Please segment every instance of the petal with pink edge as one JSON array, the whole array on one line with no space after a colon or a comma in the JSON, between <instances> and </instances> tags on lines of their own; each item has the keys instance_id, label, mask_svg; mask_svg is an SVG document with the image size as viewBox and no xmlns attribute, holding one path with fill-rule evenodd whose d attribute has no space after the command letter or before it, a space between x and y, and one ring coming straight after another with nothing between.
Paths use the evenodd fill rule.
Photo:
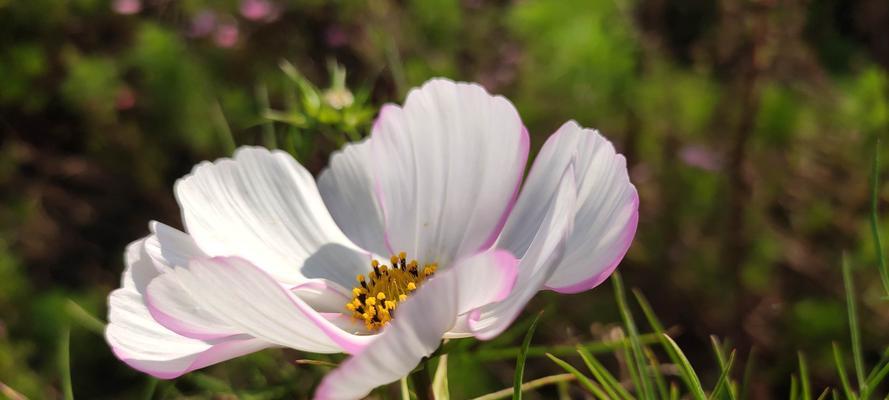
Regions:
<instances>
[{"instance_id":1,"label":"petal with pink edge","mask_svg":"<svg viewBox=\"0 0 889 400\"><path fill-rule=\"evenodd\" d=\"M547 193L538 193L542 196L522 195L505 227L497 247L507 247L512 246L511 251L520 252L522 258L518 266L519 274L514 290L503 300L483 307L472 313L467 321L468 328L478 339L487 340L497 336L505 330L521 312L526 304L552 275L562 259L567 239L572 232L574 219L577 192L573 164L569 164L565 170L555 191ZM528 231L535 233L527 247L524 243ZM533 217L542 209L545 213L541 221Z\"/></svg>"},{"instance_id":2,"label":"petal with pink edge","mask_svg":"<svg viewBox=\"0 0 889 400\"><path fill-rule=\"evenodd\" d=\"M269 347L269 343L244 335L213 341L204 341L181 336L157 323L150 314L139 291L145 280L149 281L158 276L158 268L145 250L145 239L141 239L129 245L125 254L126 268L123 275L122 288L115 290L109 297L109 314L105 337L115 355L133 368L163 379L170 379L200 368Z\"/></svg>"},{"instance_id":3,"label":"petal with pink edge","mask_svg":"<svg viewBox=\"0 0 889 400\"><path fill-rule=\"evenodd\" d=\"M387 106L374 127L371 141L374 157L369 169L375 172L377 196L382 206L389 248L395 251L404 251L422 263L436 263L445 266L460 258L471 255L490 246L496 238L514 201L527 158L529 141L518 114L510 102L501 96L493 96L476 84L457 83L442 79L434 79L408 94L404 107Z\"/></svg>"},{"instance_id":4,"label":"petal with pink edge","mask_svg":"<svg viewBox=\"0 0 889 400\"><path fill-rule=\"evenodd\" d=\"M350 248L355 247L340 230L326 208L311 174L287 153L252 147L242 147L236 151L233 159L221 159L213 163L205 162L195 167L191 173L176 183L175 191L188 232L203 251L212 256L239 256L262 268L281 282L295 284L305 279L300 270L306 260L324 244L337 243Z\"/></svg>"},{"instance_id":5,"label":"petal with pink edge","mask_svg":"<svg viewBox=\"0 0 889 400\"><path fill-rule=\"evenodd\" d=\"M638 196L635 188L629 179L625 158L616 152L612 144L595 130L581 128L575 121L569 121L548 139L536 158L522 191L522 196L536 196L555 191L559 176L569 163L574 162L577 191L576 214L574 218L574 229L567 241L563 258L551 276L544 284L547 288L564 293L574 293L590 289L605 280L617 266L627 251L635 233L638 220ZM518 234L507 247L521 253L521 249L530 245L534 232L525 232L524 236ZM522 217L532 219L542 218L543 212L539 211Z\"/></svg>"},{"instance_id":6,"label":"petal with pink edge","mask_svg":"<svg viewBox=\"0 0 889 400\"><path fill-rule=\"evenodd\" d=\"M246 260L236 257L217 257L209 259L193 259L187 268L176 268L152 281L148 287L148 294L154 300L168 293L161 289L173 282L190 294L197 304L215 317L241 332L275 344L301 350L322 353L346 352L351 353L359 351L373 337L355 335L344 331L332 323L279 283L270 275Z\"/></svg>"}]
</instances>

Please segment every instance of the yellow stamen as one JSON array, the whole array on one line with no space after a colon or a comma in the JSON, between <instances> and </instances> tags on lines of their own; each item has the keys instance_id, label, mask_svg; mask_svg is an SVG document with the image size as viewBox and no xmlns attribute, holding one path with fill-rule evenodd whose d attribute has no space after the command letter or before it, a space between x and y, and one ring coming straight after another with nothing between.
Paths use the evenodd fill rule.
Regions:
<instances>
[{"instance_id":1,"label":"yellow stamen","mask_svg":"<svg viewBox=\"0 0 889 400\"><path fill-rule=\"evenodd\" d=\"M390 258L391 265L384 265L375 259L370 262L372 270L367 276L359 274L356 278L358 284L352 291L353 297L346 307L356 319L363 320L368 330L378 330L390 322L398 305L407 300L409 294L417 290L427 278L435 273L437 267L435 263L423 265L422 269L416 260L407 261L407 255L404 251Z\"/></svg>"}]
</instances>

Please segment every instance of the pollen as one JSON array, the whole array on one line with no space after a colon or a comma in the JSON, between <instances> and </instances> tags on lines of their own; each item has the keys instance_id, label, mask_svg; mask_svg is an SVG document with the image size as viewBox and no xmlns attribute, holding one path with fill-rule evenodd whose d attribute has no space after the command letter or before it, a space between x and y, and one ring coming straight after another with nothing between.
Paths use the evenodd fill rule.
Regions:
<instances>
[{"instance_id":1,"label":"pollen","mask_svg":"<svg viewBox=\"0 0 889 400\"><path fill-rule=\"evenodd\" d=\"M407 300L408 296L419 288L428 277L434 274L437 268L436 264L426 264L421 267L416 260L407 261L405 251L390 257L391 266L384 265L377 260L371 260L371 272L366 276L362 274L356 276L358 284L352 290L353 298L345 306L354 318L363 321L368 330L374 331L380 329L391 321L399 304Z\"/></svg>"}]
</instances>

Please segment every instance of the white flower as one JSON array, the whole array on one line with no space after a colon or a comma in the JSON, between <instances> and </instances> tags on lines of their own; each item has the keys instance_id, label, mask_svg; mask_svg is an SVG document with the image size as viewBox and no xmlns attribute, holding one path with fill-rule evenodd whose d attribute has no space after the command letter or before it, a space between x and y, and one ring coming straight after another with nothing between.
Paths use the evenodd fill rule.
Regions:
<instances>
[{"instance_id":1,"label":"white flower","mask_svg":"<svg viewBox=\"0 0 889 400\"><path fill-rule=\"evenodd\" d=\"M504 331L539 289L573 294L596 286L608 277L628 250L638 222L638 195L629 180L624 159L601 134L568 121L543 145L519 195L530 139L513 105L503 97L489 95L481 86L435 79L410 92L404 106L385 105L369 138L333 154L329 167L316 180L287 153L250 147L239 148L233 158L201 163L174 186L187 234L153 221L150 235L127 246L122 286L111 294L107 339L115 354L130 366L160 378L173 378L190 371L268 347L287 347L315 353L347 353L353 356L326 377L316 392L317 399L361 398L374 388L405 376L445 338L474 336L486 340Z\"/></svg>"}]
</instances>

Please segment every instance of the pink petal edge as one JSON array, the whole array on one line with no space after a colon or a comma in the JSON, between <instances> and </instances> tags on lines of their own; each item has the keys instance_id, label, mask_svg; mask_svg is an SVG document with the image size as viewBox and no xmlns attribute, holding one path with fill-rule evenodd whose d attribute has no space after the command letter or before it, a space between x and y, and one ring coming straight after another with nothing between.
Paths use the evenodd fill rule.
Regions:
<instances>
[{"instance_id":1,"label":"pink petal edge","mask_svg":"<svg viewBox=\"0 0 889 400\"><path fill-rule=\"evenodd\" d=\"M606 280L613 272L623 259L630 247L634 238L637 229L639 217L638 206L639 208L639 198L638 193L634 187L633 204L633 214L627 226L629 227L625 233L622 243L622 250L613 262L604 270L598 274L571 285L562 287L551 287L547 286L544 288L563 294L574 294L594 288Z\"/></svg>"}]
</instances>

